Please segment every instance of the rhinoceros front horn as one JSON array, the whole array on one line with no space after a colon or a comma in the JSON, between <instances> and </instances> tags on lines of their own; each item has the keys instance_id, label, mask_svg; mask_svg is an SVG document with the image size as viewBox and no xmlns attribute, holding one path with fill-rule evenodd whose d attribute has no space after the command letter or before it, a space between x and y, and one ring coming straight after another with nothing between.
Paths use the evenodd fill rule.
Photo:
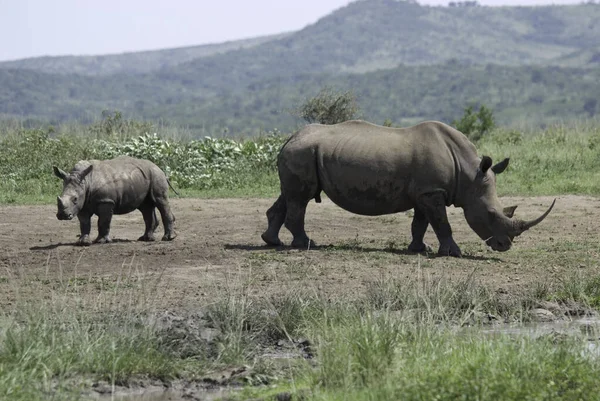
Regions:
<instances>
[{"instance_id":1,"label":"rhinoceros front horn","mask_svg":"<svg viewBox=\"0 0 600 401\"><path fill-rule=\"evenodd\" d=\"M525 231L529 229L538 224L546 218L553 208L555 204L556 198L546 212L539 217L531 221L527 221L517 220L514 225L515 229L514 235L517 236L521 234Z\"/></svg>"}]
</instances>

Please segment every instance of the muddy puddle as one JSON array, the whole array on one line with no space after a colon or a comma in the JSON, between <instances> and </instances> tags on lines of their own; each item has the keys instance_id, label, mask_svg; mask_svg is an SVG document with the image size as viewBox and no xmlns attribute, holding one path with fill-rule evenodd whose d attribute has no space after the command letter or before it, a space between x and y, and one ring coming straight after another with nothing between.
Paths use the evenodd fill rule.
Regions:
<instances>
[{"instance_id":1,"label":"muddy puddle","mask_svg":"<svg viewBox=\"0 0 600 401\"><path fill-rule=\"evenodd\" d=\"M595 316L566 320L560 320L556 321L509 325L509 324L498 325L482 329L475 329L484 336L506 335L515 336L527 336L535 338L550 335L560 338L560 336L576 336L588 342L586 348L595 356L600 357L600 317Z\"/></svg>"},{"instance_id":2,"label":"muddy puddle","mask_svg":"<svg viewBox=\"0 0 600 401\"><path fill-rule=\"evenodd\" d=\"M580 338L586 342L586 347L592 356L600 357L600 316L595 316L545 322L539 322L512 324L498 324L486 327L461 329L457 332L487 336L526 336L534 338L545 336L553 336L559 339L566 336ZM224 387L210 389L185 386L176 386L172 389L165 389L161 387L152 387L134 391L124 388L117 390L112 394L108 392L96 395L93 399L100 401L180 401L198 400L209 401L226 399L237 389ZM270 357L277 358L299 358L299 353L275 353Z\"/></svg>"},{"instance_id":3,"label":"muddy puddle","mask_svg":"<svg viewBox=\"0 0 600 401\"><path fill-rule=\"evenodd\" d=\"M128 393L121 392L117 392L114 394L107 394L99 395L93 398L94 400L103 401L190 401L196 400L209 401L225 399L235 390L227 389L221 389L200 391L194 394L186 391L180 390L148 389L146 390Z\"/></svg>"}]
</instances>

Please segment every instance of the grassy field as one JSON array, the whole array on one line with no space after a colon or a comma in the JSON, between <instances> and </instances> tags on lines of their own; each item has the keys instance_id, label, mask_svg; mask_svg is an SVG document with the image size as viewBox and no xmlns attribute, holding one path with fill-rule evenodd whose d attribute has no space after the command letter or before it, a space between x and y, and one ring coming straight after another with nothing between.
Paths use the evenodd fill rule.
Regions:
<instances>
[{"instance_id":1,"label":"grassy field","mask_svg":"<svg viewBox=\"0 0 600 401\"><path fill-rule=\"evenodd\" d=\"M494 400L598 399L600 360L588 347L588 338L599 338L594 326L588 332L571 335L517 336L484 336L478 331L493 319L518 323L530 322L532 309L544 301L585 312L600 307L599 276L593 268L599 245L594 231L582 243L573 238L515 250L505 259L484 258L476 252L482 244L468 241L464 249L473 257L456 263L472 266L491 264L494 269L534 270L549 264L548 253L557 255L551 262L570 272L555 280L541 281L509 297L468 274L463 278L436 276L441 260L396 254L395 236L387 239L386 250L365 242L336 244L314 255L302 256L293 252L240 252L234 268L255 273L228 279L214 290L218 296L185 310L164 310L153 302L161 296L163 273L154 274L123 264L117 276L98 273L68 275L59 261L59 274L50 276L24 264L7 248L0 258L0 282L17 294L0 311L0 400L82 399L95 387L120 388L151 385L190 386L244 386L230 397L271 399L281 392L312 400ZM257 139L192 139L187 132L166 129L155 136L149 126L116 118L88 126L67 126L41 130L25 130L16 125L0 126L0 203L4 205L51 204L60 191L60 181L52 175L52 164L68 170L78 159L111 157L121 153L150 159L163 167L183 197L273 197L279 189L273 160L287 135L274 132ZM590 122L531 132L497 129L477 144L479 152L499 160L510 155L511 165L498 184L499 195L600 194L600 125ZM419 277L371 277L364 292L340 291L333 297L319 287L289 286L278 292L260 291L270 268L294 276L324 275L319 259L359 260L370 268L419 262ZM221 263L223 247L219 241L211 264ZM201 256L195 255L188 258L208 258L206 247ZM60 254L46 250L48 260ZM44 288L39 294L30 294L32 288Z\"/></svg>"},{"instance_id":2,"label":"grassy field","mask_svg":"<svg viewBox=\"0 0 600 401\"><path fill-rule=\"evenodd\" d=\"M536 400L551 399L579 400L596 399L599 388L600 359L587 348L584 336L546 336L535 337L483 336L476 331L461 328L468 322L470 326L480 327L473 315L482 308L492 313L527 321L522 312L533 303L545 299L587 302L598 297L596 287L600 277L574 276L553 291L535 290L507 303L469 278L452 283L431 277L420 280L374 280L365 295L359 298L330 300L313 290L288 289L285 295L274 297L258 297L250 295L251 282L233 280L223 289L221 297L210 304L199 306L193 319L178 318L179 325L166 325L164 316L153 310L151 301L160 278L141 273L121 276L116 284L105 286L93 302L85 303L78 296L85 282L70 280L55 290L51 299L41 305L36 300L24 299L2 314L0 322L0 398L8 400L80 399L96 382L112 386L146 385L152 382L169 383L213 380L212 385L246 385L243 390L234 393L233 398L270 397L276 393L289 392L314 400L363 399L375 400L474 399ZM197 330L202 323L218 334L207 342ZM25 272L21 277L11 279L14 286L27 286L32 277ZM273 357L278 351L293 356Z\"/></svg>"}]
</instances>

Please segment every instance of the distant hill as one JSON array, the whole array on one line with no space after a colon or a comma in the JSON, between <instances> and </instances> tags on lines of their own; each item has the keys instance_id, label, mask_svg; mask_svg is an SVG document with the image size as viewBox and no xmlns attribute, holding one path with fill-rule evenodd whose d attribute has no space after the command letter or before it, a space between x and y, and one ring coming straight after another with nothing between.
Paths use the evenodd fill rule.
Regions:
<instances>
[{"instance_id":1,"label":"distant hill","mask_svg":"<svg viewBox=\"0 0 600 401\"><path fill-rule=\"evenodd\" d=\"M307 74L286 78L258 81L204 98L201 90L154 77L121 75L106 77L90 77L53 75L24 70L0 70L0 114L36 117L55 122L70 120L87 121L99 116L101 110L108 109L120 110L133 117L156 120L160 119L187 125L207 135L228 131L233 134L251 134L276 128L283 130L294 129L301 122L288 112L327 84L340 89L352 89L356 94L365 119L381 123L387 119L403 125L422 120L433 119L449 122L461 115L463 107L471 103L484 104L492 108L501 124L544 124L600 114L600 106L596 100L600 91L600 69L580 69L556 67L480 65L467 65L456 62L449 62L441 65L427 66L406 66L361 74Z\"/></svg>"},{"instance_id":2,"label":"distant hill","mask_svg":"<svg viewBox=\"0 0 600 401\"><path fill-rule=\"evenodd\" d=\"M133 52L107 55L87 56L49 56L23 59L12 61L0 62L0 68L9 69L26 69L49 73L90 75L94 76L120 73L139 74L171 67L191 60L246 48L250 48L272 40L283 38L290 34L280 34L214 44L175 48L151 51Z\"/></svg>"},{"instance_id":3,"label":"distant hill","mask_svg":"<svg viewBox=\"0 0 600 401\"><path fill-rule=\"evenodd\" d=\"M224 44L102 56L40 58L0 63L0 114L56 121L88 119L106 109L118 109L138 118L159 119L214 131L249 132L274 128L287 129L299 123L286 112L326 85L356 90L365 118L380 122L388 118L398 123L429 119L449 120L458 117L468 102L481 102L493 108L502 124L528 123L540 124L551 120L577 118L598 114L600 44L600 5L524 7L481 7L477 6L427 7L408 1L382 0L364 0L353 2L297 32Z\"/></svg>"}]
</instances>

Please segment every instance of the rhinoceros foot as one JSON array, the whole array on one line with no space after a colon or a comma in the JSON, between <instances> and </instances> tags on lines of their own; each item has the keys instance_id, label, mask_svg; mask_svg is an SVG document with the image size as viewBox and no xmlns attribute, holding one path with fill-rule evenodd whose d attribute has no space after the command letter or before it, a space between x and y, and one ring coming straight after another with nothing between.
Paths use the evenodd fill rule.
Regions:
<instances>
[{"instance_id":1,"label":"rhinoceros foot","mask_svg":"<svg viewBox=\"0 0 600 401\"><path fill-rule=\"evenodd\" d=\"M272 246L282 246L283 244L279 238L277 237L272 237L267 234L267 232L261 234L261 237L266 244Z\"/></svg>"},{"instance_id":2,"label":"rhinoceros foot","mask_svg":"<svg viewBox=\"0 0 600 401\"><path fill-rule=\"evenodd\" d=\"M302 249L308 249L312 248L316 246L314 241L309 239L310 238L294 238L294 239L291 244L292 247Z\"/></svg>"},{"instance_id":3,"label":"rhinoceros foot","mask_svg":"<svg viewBox=\"0 0 600 401\"><path fill-rule=\"evenodd\" d=\"M174 232L170 232L170 233L163 234L162 241L170 241L176 238L177 236L178 235Z\"/></svg>"},{"instance_id":4,"label":"rhinoceros foot","mask_svg":"<svg viewBox=\"0 0 600 401\"><path fill-rule=\"evenodd\" d=\"M432 247L425 243L421 242L422 243L411 243L408 247L408 251L410 252L417 253L421 253L425 252L428 253L432 253L433 251Z\"/></svg>"},{"instance_id":5,"label":"rhinoceros foot","mask_svg":"<svg viewBox=\"0 0 600 401\"><path fill-rule=\"evenodd\" d=\"M150 242L155 241L155 237L153 235L149 235L145 234L138 238L138 241Z\"/></svg>"},{"instance_id":6,"label":"rhinoceros foot","mask_svg":"<svg viewBox=\"0 0 600 401\"><path fill-rule=\"evenodd\" d=\"M92 242L88 235L83 235L76 241L76 245L81 246L89 246L93 243Z\"/></svg>"},{"instance_id":7,"label":"rhinoceros foot","mask_svg":"<svg viewBox=\"0 0 600 401\"><path fill-rule=\"evenodd\" d=\"M443 256L462 257L462 254L457 244L452 241L451 243L441 244L439 248L438 253L439 256Z\"/></svg>"},{"instance_id":8,"label":"rhinoceros foot","mask_svg":"<svg viewBox=\"0 0 600 401\"><path fill-rule=\"evenodd\" d=\"M112 239L108 236L104 236L100 237L100 236L94 240L94 243L103 244L112 242Z\"/></svg>"}]
</instances>

